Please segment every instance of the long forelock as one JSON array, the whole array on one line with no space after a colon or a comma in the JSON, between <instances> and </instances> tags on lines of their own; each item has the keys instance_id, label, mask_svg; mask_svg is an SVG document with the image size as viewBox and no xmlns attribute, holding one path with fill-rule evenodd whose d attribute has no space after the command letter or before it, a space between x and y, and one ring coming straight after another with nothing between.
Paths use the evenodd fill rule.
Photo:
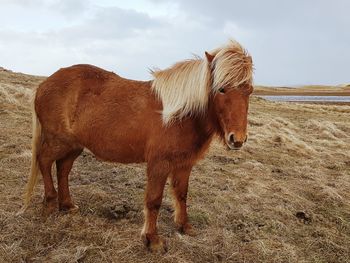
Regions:
<instances>
[{"instance_id":1,"label":"long forelock","mask_svg":"<svg viewBox=\"0 0 350 263\"><path fill-rule=\"evenodd\" d=\"M212 89L215 94L219 89L224 87L235 88L244 83L252 84L253 71L253 67L252 60L249 54L242 47L239 43L234 41L230 41L228 45L220 49L214 50L212 54L215 55L214 59L211 64L212 73L213 79Z\"/></svg>"},{"instance_id":2,"label":"long forelock","mask_svg":"<svg viewBox=\"0 0 350 263\"><path fill-rule=\"evenodd\" d=\"M152 74L154 78L152 85L153 90L162 102L163 106L162 116L164 124L168 124L177 119L181 119L186 116L205 112L208 101L209 93L209 80L210 76L208 62L204 60L196 58L196 59L180 62L169 68L164 70L153 71Z\"/></svg>"}]
</instances>

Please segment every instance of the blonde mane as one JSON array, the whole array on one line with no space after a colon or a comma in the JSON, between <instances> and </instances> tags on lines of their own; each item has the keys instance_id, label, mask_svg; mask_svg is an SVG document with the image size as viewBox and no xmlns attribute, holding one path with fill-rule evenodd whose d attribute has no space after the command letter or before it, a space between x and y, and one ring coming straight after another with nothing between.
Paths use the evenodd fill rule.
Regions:
<instances>
[{"instance_id":1,"label":"blonde mane","mask_svg":"<svg viewBox=\"0 0 350 263\"><path fill-rule=\"evenodd\" d=\"M211 62L206 59L197 58L177 63L168 69L153 71L152 74L154 77L152 88L155 93L162 102L163 106L162 116L164 125L166 125L177 119L181 119L187 115L196 114L204 114L207 108L210 92L216 93L222 87L236 88L243 83L252 83L252 77L253 71L251 58L238 42L231 40L228 44L209 53L214 58Z\"/></svg>"}]
</instances>

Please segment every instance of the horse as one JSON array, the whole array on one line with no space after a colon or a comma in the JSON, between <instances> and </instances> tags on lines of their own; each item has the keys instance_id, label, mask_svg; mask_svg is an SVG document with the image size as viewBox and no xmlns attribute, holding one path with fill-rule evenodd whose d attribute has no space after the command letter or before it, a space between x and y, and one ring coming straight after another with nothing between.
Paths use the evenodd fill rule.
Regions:
<instances>
[{"instance_id":1,"label":"horse","mask_svg":"<svg viewBox=\"0 0 350 263\"><path fill-rule=\"evenodd\" d=\"M147 181L144 202L144 223L141 236L150 251L164 251L166 247L165 240L157 234L157 219L162 200L164 186L169 178L174 200L174 221L178 231L184 234L194 234L193 230L188 219L186 203L189 180L192 168L204 155L215 135L219 137L230 149L239 150L247 139L247 122L249 97L253 90L252 81L253 69L252 58L238 42L232 40L227 44L210 52L205 52L205 56L179 62L164 70L152 70L153 79L149 81L137 81L124 78L112 72L90 65L80 64L60 69L38 86L34 97L32 152L31 171L26 188L24 207L28 207L34 188L41 172L44 185L44 210L49 214L58 209L62 211L73 211L78 209L70 197L68 176L75 160L85 148L102 160L121 163L147 163ZM53 183L51 169L55 161L57 172L57 192Z\"/></svg>"}]
</instances>

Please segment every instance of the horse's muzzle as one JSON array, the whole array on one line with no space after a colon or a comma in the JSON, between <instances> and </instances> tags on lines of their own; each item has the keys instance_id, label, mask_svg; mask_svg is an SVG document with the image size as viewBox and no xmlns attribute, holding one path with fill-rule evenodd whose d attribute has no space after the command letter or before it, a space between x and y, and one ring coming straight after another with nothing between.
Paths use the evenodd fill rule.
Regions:
<instances>
[{"instance_id":1,"label":"horse's muzzle","mask_svg":"<svg viewBox=\"0 0 350 263\"><path fill-rule=\"evenodd\" d=\"M234 150L239 150L243 145L244 144L242 143L246 142L247 138L245 138L244 142L243 141L237 141L236 142L235 137L233 133L231 133L227 136L226 141L226 143L229 149Z\"/></svg>"}]
</instances>

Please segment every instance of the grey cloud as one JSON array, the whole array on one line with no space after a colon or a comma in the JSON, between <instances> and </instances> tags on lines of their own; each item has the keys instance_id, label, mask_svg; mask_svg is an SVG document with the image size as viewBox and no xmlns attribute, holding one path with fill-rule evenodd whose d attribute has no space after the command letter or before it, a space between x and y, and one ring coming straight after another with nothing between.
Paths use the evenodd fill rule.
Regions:
<instances>
[{"instance_id":1,"label":"grey cloud","mask_svg":"<svg viewBox=\"0 0 350 263\"><path fill-rule=\"evenodd\" d=\"M95 7L92 15L88 18L79 19L79 22L72 26L67 25L57 30L48 30L44 32L25 32L15 31L0 27L0 59L2 66L6 66L6 63L20 66L18 70L36 74L49 74L61 67L79 63L87 63L96 64L124 74L134 78L149 78L147 67L151 65L151 55L154 54L152 49L158 45L152 43L157 34L157 30L161 31L165 23L151 18L147 14L134 11L135 10L126 10L115 7L105 8L99 7Z\"/></svg>"},{"instance_id":2,"label":"grey cloud","mask_svg":"<svg viewBox=\"0 0 350 263\"><path fill-rule=\"evenodd\" d=\"M71 18L77 15L78 14L86 12L90 6L90 2L85 0L73 0L69 1L61 0L57 0L48 5L47 8L55 10L60 13L64 16Z\"/></svg>"},{"instance_id":3,"label":"grey cloud","mask_svg":"<svg viewBox=\"0 0 350 263\"><path fill-rule=\"evenodd\" d=\"M46 3L45 2L45 0L34 0L30 1L24 0L0 0L0 4L3 5L10 5L27 6L35 6Z\"/></svg>"},{"instance_id":4,"label":"grey cloud","mask_svg":"<svg viewBox=\"0 0 350 263\"><path fill-rule=\"evenodd\" d=\"M291 22L298 25L301 24L305 25L318 23L325 24L329 23L333 24L344 25L344 20L349 22L348 10L350 9L350 2L346 0L339 0L331 2L327 0L313 0L305 1L301 0L287 1L270 0L260 1L253 0L241 1L235 1L225 0L217 1L203 0L205 1L197 0L188 1L186 0L175 0L171 3L177 2L182 12L192 14L193 19L203 16L210 19L214 23L221 23L229 18L249 25L262 26L269 25L278 26L282 26ZM152 2L162 3L162 1L154 0Z\"/></svg>"},{"instance_id":5,"label":"grey cloud","mask_svg":"<svg viewBox=\"0 0 350 263\"><path fill-rule=\"evenodd\" d=\"M146 68L154 66L164 68L177 61L189 58L192 53L203 55L204 50L210 50L224 43L231 37L241 42L252 54L256 69L255 74L256 83L279 85L306 84L311 83L333 84L349 82L348 68L350 39L348 32L350 19L347 13L350 8L350 2L344 0L330 1L321 0L297 1L244 1L174 0L170 1L148 0L160 6L171 7L165 15L152 15L139 11L121 9L116 3L114 7L101 7L89 1L75 0L54 0L50 1L34 0L29 2L55 15L54 25L43 30L36 30L36 26L50 15L37 20L35 24L24 31L17 27L22 21L16 20L16 29L5 23L0 24L0 63L13 69L38 74L49 74L60 67L78 63L92 63L117 72L124 76L137 79L150 78ZM8 1L0 0L1 4L25 7L27 1L15 0ZM36 7L31 4L27 17L40 15Z\"/></svg>"},{"instance_id":6,"label":"grey cloud","mask_svg":"<svg viewBox=\"0 0 350 263\"><path fill-rule=\"evenodd\" d=\"M345 0L331 1L322 0L304 1L300 0L292 1L279 1L275 0L259 1L248 0L244 1L236 1L224 0L220 1L198 0L187 1L183 0L175 0L182 13L186 13L191 19L205 21L208 31L215 31L232 22L235 26L230 30L229 26L225 32L242 42L252 53L256 69L256 78L259 83L274 84L291 84L314 83L334 84L349 81L347 66L350 58L350 53L346 47L350 45L350 36L349 32L350 20L348 13L350 9L350 2ZM152 0L160 5L162 1Z\"/></svg>"},{"instance_id":7,"label":"grey cloud","mask_svg":"<svg viewBox=\"0 0 350 263\"><path fill-rule=\"evenodd\" d=\"M70 34L70 37L80 38L95 39L104 39L123 38L135 34L135 32L142 30L147 30L152 28L161 26L160 22L156 20L150 18L147 14L141 13L131 10L125 10L115 7L108 8L100 8L93 17L84 21L81 25L73 26L73 27L64 29L62 33L66 33Z\"/></svg>"},{"instance_id":8,"label":"grey cloud","mask_svg":"<svg viewBox=\"0 0 350 263\"><path fill-rule=\"evenodd\" d=\"M29 0L31 1L23 0L0 0L0 4L4 7L5 6L9 6L16 7L24 9L35 9L36 11L40 10L44 10L46 12L55 13L67 18L71 19L83 13L88 10L91 5L90 0L69 0L71 1L63 0L53 0L49 1L45 0Z\"/></svg>"}]
</instances>

